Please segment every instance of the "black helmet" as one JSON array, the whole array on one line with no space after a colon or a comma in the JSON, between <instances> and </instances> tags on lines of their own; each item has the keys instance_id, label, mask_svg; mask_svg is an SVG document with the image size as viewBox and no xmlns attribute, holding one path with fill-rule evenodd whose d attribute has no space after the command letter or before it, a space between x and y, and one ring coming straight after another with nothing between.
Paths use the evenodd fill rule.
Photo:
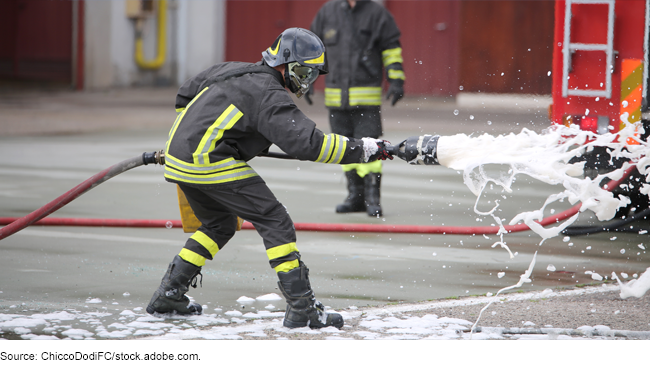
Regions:
<instances>
[{"instance_id":1,"label":"black helmet","mask_svg":"<svg viewBox=\"0 0 650 365\"><path fill-rule=\"evenodd\" d=\"M282 32L277 38L271 47L262 52L265 62L272 67L293 62L297 62L302 65L318 69L320 75L324 75L328 73L327 62L325 55L325 47L320 38L309 30L301 28L289 28Z\"/></svg>"},{"instance_id":2,"label":"black helmet","mask_svg":"<svg viewBox=\"0 0 650 365\"><path fill-rule=\"evenodd\" d=\"M306 92L319 75L328 73L327 62L325 55L325 48L320 38L308 30L300 28L289 28L279 35L271 47L262 52L265 63L272 67L287 64L284 75L287 86L299 98Z\"/></svg>"}]
</instances>

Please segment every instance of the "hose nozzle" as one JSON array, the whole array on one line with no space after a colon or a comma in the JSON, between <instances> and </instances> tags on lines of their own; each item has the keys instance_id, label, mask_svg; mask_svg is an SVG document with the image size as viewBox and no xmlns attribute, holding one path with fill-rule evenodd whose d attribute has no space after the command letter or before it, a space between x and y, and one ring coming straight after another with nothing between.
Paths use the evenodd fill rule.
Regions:
<instances>
[{"instance_id":1,"label":"hose nozzle","mask_svg":"<svg viewBox=\"0 0 650 365\"><path fill-rule=\"evenodd\" d=\"M440 136L424 135L422 136L413 136L406 139L396 146L393 146L391 150L389 151L401 159L413 165L439 165L437 157L437 143Z\"/></svg>"},{"instance_id":2,"label":"hose nozzle","mask_svg":"<svg viewBox=\"0 0 650 365\"><path fill-rule=\"evenodd\" d=\"M159 150L161 151L147 152L143 153L142 157L144 165L153 164L165 165L165 155L163 150Z\"/></svg>"}]
</instances>

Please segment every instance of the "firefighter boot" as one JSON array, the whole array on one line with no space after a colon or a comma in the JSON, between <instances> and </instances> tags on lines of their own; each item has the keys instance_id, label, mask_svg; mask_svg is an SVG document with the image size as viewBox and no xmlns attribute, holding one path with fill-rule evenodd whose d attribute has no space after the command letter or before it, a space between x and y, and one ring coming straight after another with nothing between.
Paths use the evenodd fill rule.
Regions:
<instances>
[{"instance_id":1,"label":"firefighter boot","mask_svg":"<svg viewBox=\"0 0 650 365\"><path fill-rule=\"evenodd\" d=\"M189 286L196 288L196 282L195 278L200 274L201 268L185 261L181 257L177 255L169 265L168 269L163 278L160 286L156 291L146 309L149 314L158 313L175 313L186 315L201 314L203 308L197 303L192 302L185 294L189 290Z\"/></svg>"},{"instance_id":2,"label":"firefighter boot","mask_svg":"<svg viewBox=\"0 0 650 365\"><path fill-rule=\"evenodd\" d=\"M288 272L278 272L279 281L278 286L286 299L287 305L283 326L290 328L295 328L308 326L311 328L319 328L333 326L339 329L343 326L344 322L342 316L336 313L329 313L325 312L324 307L320 302L316 300L313 292L311 288L308 276L308 268L300 261L300 266Z\"/></svg>"},{"instance_id":3,"label":"firefighter boot","mask_svg":"<svg viewBox=\"0 0 650 365\"><path fill-rule=\"evenodd\" d=\"M368 215L377 217L382 216L382 209L380 203L380 194L381 174L377 173L369 173L364 177L365 193L365 201Z\"/></svg>"},{"instance_id":4,"label":"firefighter boot","mask_svg":"<svg viewBox=\"0 0 650 365\"><path fill-rule=\"evenodd\" d=\"M349 193L346 199L343 203L336 206L336 212L341 213L362 212L365 210L364 185L364 180L358 175L356 170L344 172L348 182L348 189Z\"/></svg>"}]
</instances>

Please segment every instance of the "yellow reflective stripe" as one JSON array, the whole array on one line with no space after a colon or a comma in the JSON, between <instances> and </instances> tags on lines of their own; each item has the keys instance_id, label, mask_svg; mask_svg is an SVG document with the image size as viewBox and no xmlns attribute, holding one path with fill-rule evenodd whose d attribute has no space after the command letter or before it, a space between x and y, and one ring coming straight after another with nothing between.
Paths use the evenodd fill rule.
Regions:
<instances>
[{"instance_id":1,"label":"yellow reflective stripe","mask_svg":"<svg viewBox=\"0 0 650 365\"><path fill-rule=\"evenodd\" d=\"M324 136L324 138L320 153L318 157L314 162L327 163L333 163L337 164L341 161L345 151L347 147L347 138L343 136L336 134L329 134Z\"/></svg>"},{"instance_id":2,"label":"yellow reflective stripe","mask_svg":"<svg viewBox=\"0 0 650 365\"><path fill-rule=\"evenodd\" d=\"M320 153L318 157L315 162L317 162L324 163L327 158L328 157L331 150L331 146L330 145L332 137L332 136L333 135L329 134L328 135L324 135L324 139L322 144Z\"/></svg>"},{"instance_id":3,"label":"yellow reflective stripe","mask_svg":"<svg viewBox=\"0 0 650 365\"><path fill-rule=\"evenodd\" d=\"M178 113L180 113L186 108L184 107L180 108L178 108L174 110Z\"/></svg>"},{"instance_id":4,"label":"yellow reflective stripe","mask_svg":"<svg viewBox=\"0 0 650 365\"><path fill-rule=\"evenodd\" d=\"M319 57L309 60L302 61L305 63L308 64L323 64L324 62L324 53L322 53Z\"/></svg>"},{"instance_id":5,"label":"yellow reflective stripe","mask_svg":"<svg viewBox=\"0 0 650 365\"><path fill-rule=\"evenodd\" d=\"M187 111L191 106L209 87L205 87L199 94L195 96L192 100L185 108L177 117L175 122L170 131L169 136L169 141L172 139L178 126L183 118ZM168 144L169 147L169 142ZM167 150L166 153L168 152Z\"/></svg>"},{"instance_id":6,"label":"yellow reflective stripe","mask_svg":"<svg viewBox=\"0 0 650 365\"><path fill-rule=\"evenodd\" d=\"M242 168L219 173L202 175L182 173L182 172L166 168L165 171L164 177L177 181L196 184L213 184L224 183L241 180L257 176L259 175L250 167Z\"/></svg>"},{"instance_id":7,"label":"yellow reflective stripe","mask_svg":"<svg viewBox=\"0 0 650 365\"><path fill-rule=\"evenodd\" d=\"M271 260L286 256L293 252L299 252L294 241L289 243L285 244L271 248L266 250L269 260Z\"/></svg>"},{"instance_id":8,"label":"yellow reflective stripe","mask_svg":"<svg viewBox=\"0 0 650 365\"><path fill-rule=\"evenodd\" d=\"M364 177L370 173L382 173L382 160L378 160L370 163L364 163L346 164L341 166L344 172L355 170L360 177Z\"/></svg>"},{"instance_id":9,"label":"yellow reflective stripe","mask_svg":"<svg viewBox=\"0 0 650 365\"><path fill-rule=\"evenodd\" d=\"M349 102L351 106L362 105L381 105L381 94L382 90L381 87L356 87L350 88L349 95Z\"/></svg>"},{"instance_id":10,"label":"yellow reflective stripe","mask_svg":"<svg viewBox=\"0 0 650 365\"><path fill-rule=\"evenodd\" d=\"M182 259L188 262L197 266L201 267L205 265L206 258L194 252L184 248L180 251L179 255Z\"/></svg>"},{"instance_id":11,"label":"yellow reflective stripe","mask_svg":"<svg viewBox=\"0 0 650 365\"><path fill-rule=\"evenodd\" d=\"M212 257L219 251L219 248L216 242L215 242L209 237L204 233L200 231L196 231L190 238L196 241L204 247L209 251Z\"/></svg>"},{"instance_id":12,"label":"yellow reflective stripe","mask_svg":"<svg viewBox=\"0 0 650 365\"><path fill-rule=\"evenodd\" d=\"M299 267L299 263L298 259L287 262L285 262L275 267L274 270L277 272L288 272L298 267Z\"/></svg>"},{"instance_id":13,"label":"yellow reflective stripe","mask_svg":"<svg viewBox=\"0 0 650 365\"><path fill-rule=\"evenodd\" d=\"M403 63L402 52L401 46L397 48L389 49L383 51L382 54L382 60L384 67L394 63Z\"/></svg>"},{"instance_id":14,"label":"yellow reflective stripe","mask_svg":"<svg viewBox=\"0 0 650 365\"><path fill-rule=\"evenodd\" d=\"M169 154L168 153L165 157L166 166L185 172L199 174L207 174L216 173L243 167L248 167L247 162L240 160L236 160L232 157L209 164L197 165L185 162Z\"/></svg>"},{"instance_id":15,"label":"yellow reflective stripe","mask_svg":"<svg viewBox=\"0 0 650 365\"><path fill-rule=\"evenodd\" d=\"M215 147L217 141L221 139L225 131L231 129L234 124L243 116L243 113L236 108L232 103L217 119L206 131L193 155L194 163L198 165L209 163L209 154Z\"/></svg>"},{"instance_id":16,"label":"yellow reflective stripe","mask_svg":"<svg viewBox=\"0 0 650 365\"><path fill-rule=\"evenodd\" d=\"M273 55L276 55L280 47L281 39L278 39L278 42L275 49L272 49L270 46L268 49L269 53Z\"/></svg>"},{"instance_id":17,"label":"yellow reflective stripe","mask_svg":"<svg viewBox=\"0 0 650 365\"><path fill-rule=\"evenodd\" d=\"M389 69L388 72L388 78L391 79L398 79L405 80L405 75L403 71L401 70Z\"/></svg>"},{"instance_id":18,"label":"yellow reflective stripe","mask_svg":"<svg viewBox=\"0 0 650 365\"><path fill-rule=\"evenodd\" d=\"M341 100L341 89L335 88L325 88L325 105L329 107L331 106L336 107L341 106L342 101Z\"/></svg>"}]
</instances>

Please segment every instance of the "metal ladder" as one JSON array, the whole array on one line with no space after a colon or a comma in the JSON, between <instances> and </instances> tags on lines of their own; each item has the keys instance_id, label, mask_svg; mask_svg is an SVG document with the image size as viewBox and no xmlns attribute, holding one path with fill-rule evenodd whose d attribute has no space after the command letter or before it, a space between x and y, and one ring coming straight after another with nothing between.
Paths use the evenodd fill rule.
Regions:
<instances>
[{"instance_id":1,"label":"metal ladder","mask_svg":"<svg viewBox=\"0 0 650 365\"><path fill-rule=\"evenodd\" d=\"M566 0L565 13L563 51L563 69L562 96L566 97L570 95L581 96L611 98L612 90L612 74L614 66L614 52L613 48L614 30L614 12L615 0ZM603 44L571 43L571 32L572 4L604 4L608 5L607 43ZM569 75L571 68L571 54L576 51L603 51L606 55L606 68L605 73L606 77L605 90L593 89L583 89L575 88L569 89Z\"/></svg>"}]
</instances>

